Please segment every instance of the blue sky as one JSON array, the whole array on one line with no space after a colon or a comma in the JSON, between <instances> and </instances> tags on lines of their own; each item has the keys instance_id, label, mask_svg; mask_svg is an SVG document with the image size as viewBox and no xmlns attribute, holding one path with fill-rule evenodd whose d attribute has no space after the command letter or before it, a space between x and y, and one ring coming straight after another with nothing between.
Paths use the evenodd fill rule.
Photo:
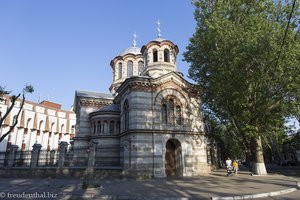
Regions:
<instances>
[{"instance_id":1,"label":"blue sky","mask_svg":"<svg viewBox=\"0 0 300 200\"><path fill-rule=\"evenodd\" d=\"M17 94L27 82L35 87L35 93L26 96L28 100L37 102L39 98L46 99L62 104L63 108L69 110L73 103L75 90L79 89L109 93L108 89L112 81L112 71L109 62L124 49L132 45L133 33L137 33L137 46L140 47L157 37L156 22L159 18L161 25L162 36L178 45L180 51L177 60L177 69L187 76L188 64L182 61L182 54L188 44L189 39L195 31L196 24L193 16L194 8L190 0L125 0L30 0L0 0L0 7L0 85Z\"/></svg>"}]
</instances>

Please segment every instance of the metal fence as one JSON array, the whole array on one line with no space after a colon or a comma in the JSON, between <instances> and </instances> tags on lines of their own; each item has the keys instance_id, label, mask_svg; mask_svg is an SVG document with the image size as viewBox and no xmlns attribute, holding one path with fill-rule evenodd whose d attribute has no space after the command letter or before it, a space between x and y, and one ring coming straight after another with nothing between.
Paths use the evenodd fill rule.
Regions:
<instances>
[{"instance_id":1,"label":"metal fence","mask_svg":"<svg viewBox=\"0 0 300 200\"><path fill-rule=\"evenodd\" d=\"M88 167L88 163L92 163L93 163L93 167L120 167L120 151L119 146L98 146L92 150L88 147L65 148L65 150L61 149L51 150L42 150L38 149L38 151L33 150L29 151L20 150L12 151L0 152L0 167L6 166L13 167L76 167ZM31 166L32 158L34 156L37 158L35 166ZM92 155L90 151L95 151ZM92 162L88 161L92 159Z\"/></svg>"},{"instance_id":2,"label":"metal fence","mask_svg":"<svg viewBox=\"0 0 300 200\"><path fill-rule=\"evenodd\" d=\"M15 157L14 162L14 166L19 167L28 167L30 166L31 158L31 151L17 151Z\"/></svg>"},{"instance_id":3,"label":"metal fence","mask_svg":"<svg viewBox=\"0 0 300 200\"><path fill-rule=\"evenodd\" d=\"M8 154L8 152L4 151L6 152L0 152L0 166L7 166Z\"/></svg>"},{"instance_id":4,"label":"metal fence","mask_svg":"<svg viewBox=\"0 0 300 200\"><path fill-rule=\"evenodd\" d=\"M59 154L58 150L52 150L50 151L46 150L42 150L39 152L38 161L38 166L43 167L41 166L49 167L53 166L57 166L58 162Z\"/></svg>"}]
</instances>

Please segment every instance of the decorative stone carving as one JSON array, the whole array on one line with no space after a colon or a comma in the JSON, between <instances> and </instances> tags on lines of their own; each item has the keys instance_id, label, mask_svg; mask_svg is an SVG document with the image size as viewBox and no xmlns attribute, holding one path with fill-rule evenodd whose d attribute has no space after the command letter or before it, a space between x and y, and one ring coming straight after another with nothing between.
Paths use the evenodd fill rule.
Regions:
<instances>
[{"instance_id":1,"label":"decorative stone carving","mask_svg":"<svg viewBox=\"0 0 300 200\"><path fill-rule=\"evenodd\" d=\"M131 138L129 137L125 137L127 138L122 138L120 142L121 146L121 147L126 148L128 148L130 144Z\"/></svg>"},{"instance_id":2,"label":"decorative stone carving","mask_svg":"<svg viewBox=\"0 0 300 200\"><path fill-rule=\"evenodd\" d=\"M200 145L201 146L203 144L204 140L203 136L198 134L194 135L185 135L185 139L187 143Z\"/></svg>"},{"instance_id":3,"label":"decorative stone carving","mask_svg":"<svg viewBox=\"0 0 300 200\"><path fill-rule=\"evenodd\" d=\"M80 103L81 105L86 106L90 106L94 107L101 108L105 106L112 105L112 102L99 101L91 100L81 100Z\"/></svg>"}]
</instances>

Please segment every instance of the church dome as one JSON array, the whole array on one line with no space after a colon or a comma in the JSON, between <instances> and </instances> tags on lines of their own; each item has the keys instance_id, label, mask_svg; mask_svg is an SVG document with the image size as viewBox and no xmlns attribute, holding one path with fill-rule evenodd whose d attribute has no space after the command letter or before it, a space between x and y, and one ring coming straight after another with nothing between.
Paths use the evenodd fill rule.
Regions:
<instances>
[{"instance_id":1,"label":"church dome","mask_svg":"<svg viewBox=\"0 0 300 200\"><path fill-rule=\"evenodd\" d=\"M120 52L119 56L123 56L127 54L132 54L136 55L141 54L141 48L135 47L129 47L127 48L121 52Z\"/></svg>"},{"instance_id":2,"label":"church dome","mask_svg":"<svg viewBox=\"0 0 300 200\"><path fill-rule=\"evenodd\" d=\"M158 37L158 38L155 39L155 41L161 42L166 40L166 39Z\"/></svg>"}]
</instances>

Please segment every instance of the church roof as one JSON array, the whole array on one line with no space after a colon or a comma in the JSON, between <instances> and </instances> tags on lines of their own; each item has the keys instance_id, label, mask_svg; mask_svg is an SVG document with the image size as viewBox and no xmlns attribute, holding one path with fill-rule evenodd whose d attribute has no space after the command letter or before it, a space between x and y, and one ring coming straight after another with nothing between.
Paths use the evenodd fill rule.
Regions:
<instances>
[{"instance_id":1,"label":"church roof","mask_svg":"<svg viewBox=\"0 0 300 200\"><path fill-rule=\"evenodd\" d=\"M127 48L121 52L120 52L119 56L123 56L127 54L132 54L136 55L141 54L141 48L135 47L129 47Z\"/></svg>"},{"instance_id":2,"label":"church roof","mask_svg":"<svg viewBox=\"0 0 300 200\"><path fill-rule=\"evenodd\" d=\"M97 98L110 99L114 99L114 96L110 94L102 93L91 91L76 90L76 96L84 97L93 98Z\"/></svg>"},{"instance_id":3,"label":"church roof","mask_svg":"<svg viewBox=\"0 0 300 200\"><path fill-rule=\"evenodd\" d=\"M104 114L110 113L111 114L119 114L120 112L120 105L118 104L111 104L113 105L108 105L103 107L100 109L90 113L90 114L88 115L93 116Z\"/></svg>"},{"instance_id":4,"label":"church roof","mask_svg":"<svg viewBox=\"0 0 300 200\"><path fill-rule=\"evenodd\" d=\"M166 40L168 39L160 38L159 37L154 40L160 42Z\"/></svg>"},{"instance_id":5,"label":"church roof","mask_svg":"<svg viewBox=\"0 0 300 200\"><path fill-rule=\"evenodd\" d=\"M110 112L111 111L117 112L120 112L120 105L118 104L111 104L113 105L109 105L104 107L97 111L109 112L108 111Z\"/></svg>"},{"instance_id":6,"label":"church roof","mask_svg":"<svg viewBox=\"0 0 300 200\"><path fill-rule=\"evenodd\" d=\"M167 39L161 38L156 38L156 39L149 42L148 43L148 44L142 46L141 50L141 54L143 54L145 50L149 48L152 45L157 45L161 46L165 44L167 44L173 47L177 54L179 51L178 46L176 45L171 41Z\"/></svg>"}]
</instances>

